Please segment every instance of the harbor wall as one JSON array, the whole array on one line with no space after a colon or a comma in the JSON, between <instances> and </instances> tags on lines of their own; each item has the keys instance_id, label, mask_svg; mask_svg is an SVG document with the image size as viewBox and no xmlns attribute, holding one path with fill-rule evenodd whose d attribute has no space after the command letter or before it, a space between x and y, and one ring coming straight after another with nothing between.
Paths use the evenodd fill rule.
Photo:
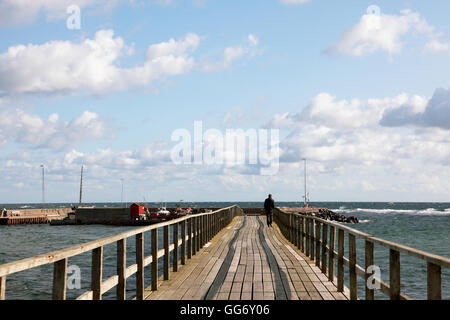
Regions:
<instances>
[{"instance_id":1,"label":"harbor wall","mask_svg":"<svg viewBox=\"0 0 450 320\"><path fill-rule=\"evenodd\" d=\"M62 219L68 216L68 212L72 212L72 208L51 208L47 209L7 209L6 215L11 218L14 217L26 218L45 217L49 220L56 219Z\"/></svg>"},{"instance_id":2,"label":"harbor wall","mask_svg":"<svg viewBox=\"0 0 450 320\"><path fill-rule=\"evenodd\" d=\"M86 224L106 221L109 222L115 222L124 221L128 222L131 221L131 213L130 208L76 208L76 215L77 223Z\"/></svg>"}]
</instances>

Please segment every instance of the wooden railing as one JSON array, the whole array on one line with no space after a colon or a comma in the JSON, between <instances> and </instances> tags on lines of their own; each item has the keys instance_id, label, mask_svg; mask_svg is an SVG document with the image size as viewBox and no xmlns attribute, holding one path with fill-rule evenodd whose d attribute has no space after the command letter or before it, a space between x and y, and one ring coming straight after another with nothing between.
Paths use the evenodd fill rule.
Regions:
<instances>
[{"instance_id":1,"label":"wooden railing","mask_svg":"<svg viewBox=\"0 0 450 320\"><path fill-rule=\"evenodd\" d=\"M374 300L374 287L379 287L381 291L392 300L409 300L410 298L401 292L400 285L401 281L400 270L400 253L424 260L427 264L427 300L442 300L442 267L450 268L450 259L381 239L338 223L311 216L306 216L296 213L288 213L276 207L274 213L274 220L285 237L315 263L328 278L332 282L336 280L335 273L335 260L337 260L337 288L339 292L344 292L344 266L348 266L349 278L349 293L351 301L358 299L357 276L365 280L365 300ZM374 265L374 247L375 243L389 249L389 285L374 275L370 267ZM356 238L364 239L365 243L365 269L358 265L356 258ZM348 258L344 256L345 248L345 233L347 233L348 249ZM337 252L335 249L336 239L337 232ZM368 286L369 279L372 285Z\"/></svg>"},{"instance_id":2,"label":"wooden railing","mask_svg":"<svg viewBox=\"0 0 450 320\"><path fill-rule=\"evenodd\" d=\"M158 290L158 259L163 257L163 280L169 280L170 256L172 252L172 268L175 273L178 269L179 262L183 265L194 255L216 234L231 222L236 215L242 215L242 210L237 205L207 213L192 215L169 221L135 229L112 236L68 248L5 264L0 265L0 300L4 300L6 295L6 278L11 274L48 264L53 264L54 268L53 277L53 299L60 300L66 300L66 291L68 258L87 252L92 251L91 280L91 289L79 296L76 300L102 300L102 295L116 286L116 296L118 300L126 300L126 285L127 279L136 273L136 300L144 299L144 267L151 265L151 290ZM103 281L103 246L116 242L117 248L117 274ZM136 246L136 263L128 267L126 265L126 242L131 236L135 236ZM146 232L151 232L151 255L144 257L144 236ZM158 250L158 231L163 228L163 249ZM173 226L172 243L169 238L169 228ZM181 246L181 257L178 256L179 246ZM178 238L180 231L182 237Z\"/></svg>"}]
</instances>

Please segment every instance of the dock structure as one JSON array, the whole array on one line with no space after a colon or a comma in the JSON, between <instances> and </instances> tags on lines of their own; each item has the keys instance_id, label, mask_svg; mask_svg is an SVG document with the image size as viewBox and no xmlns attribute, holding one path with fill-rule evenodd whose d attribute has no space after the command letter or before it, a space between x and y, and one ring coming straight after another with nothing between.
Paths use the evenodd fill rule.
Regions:
<instances>
[{"instance_id":1,"label":"dock structure","mask_svg":"<svg viewBox=\"0 0 450 320\"><path fill-rule=\"evenodd\" d=\"M54 264L52 299L66 299L68 258L87 252L92 253L91 276L91 289L79 296L79 300L100 300L105 293L115 288L117 300L126 300L127 278L136 274L136 293L134 299L141 300L337 300L375 299L374 286L368 285L369 282L379 285L380 291L392 300L409 299L401 290L400 255L405 254L425 261L427 265L427 299L436 300L442 299L442 268L450 268L450 259L380 239L353 229L343 224L276 208L274 212L274 227L267 227L264 216L254 214L246 215L237 205L207 213L193 215L144 227L138 227L124 233L22 260L0 265L0 300L7 297L7 277L14 273L47 264ZM374 263L374 244L389 249L389 284L375 277L370 268ZM107 279L103 279L103 246L116 243L117 249L117 274ZM135 263L127 267L127 241L130 237L135 239ZM357 264L356 238L364 239L364 268ZM358 296L357 282L359 276L365 284L365 296ZM152 254L145 256L144 249L149 244ZM151 285L146 289L144 279L151 279ZM151 265L151 272L144 273L144 267ZM162 238L162 247L158 243Z\"/></svg>"},{"instance_id":2,"label":"dock structure","mask_svg":"<svg viewBox=\"0 0 450 320\"><path fill-rule=\"evenodd\" d=\"M73 210L69 208L50 208L48 209L18 209L8 210L4 209L0 214L0 225L7 225L30 224L45 224L51 221L58 221L63 219Z\"/></svg>"}]
</instances>

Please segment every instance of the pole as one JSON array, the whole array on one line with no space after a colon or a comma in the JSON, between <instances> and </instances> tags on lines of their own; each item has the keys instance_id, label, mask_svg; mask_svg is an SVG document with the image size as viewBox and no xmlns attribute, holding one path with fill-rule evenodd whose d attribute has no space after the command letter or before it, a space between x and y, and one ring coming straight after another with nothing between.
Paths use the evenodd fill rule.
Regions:
<instances>
[{"instance_id":1,"label":"pole","mask_svg":"<svg viewBox=\"0 0 450 320\"><path fill-rule=\"evenodd\" d=\"M123 178L121 178L122 187L121 196L121 204L123 207Z\"/></svg>"},{"instance_id":2,"label":"pole","mask_svg":"<svg viewBox=\"0 0 450 320\"><path fill-rule=\"evenodd\" d=\"M82 203L82 191L83 175L83 164L81 167L80 182L80 188L79 203L79 207L81 207Z\"/></svg>"},{"instance_id":3,"label":"pole","mask_svg":"<svg viewBox=\"0 0 450 320\"><path fill-rule=\"evenodd\" d=\"M302 159L304 160L304 207L307 207L307 189L306 180L307 182L306 175L306 159Z\"/></svg>"},{"instance_id":4,"label":"pole","mask_svg":"<svg viewBox=\"0 0 450 320\"><path fill-rule=\"evenodd\" d=\"M46 207L45 206L45 178L44 167L43 163L40 167L42 168L42 208Z\"/></svg>"}]
</instances>

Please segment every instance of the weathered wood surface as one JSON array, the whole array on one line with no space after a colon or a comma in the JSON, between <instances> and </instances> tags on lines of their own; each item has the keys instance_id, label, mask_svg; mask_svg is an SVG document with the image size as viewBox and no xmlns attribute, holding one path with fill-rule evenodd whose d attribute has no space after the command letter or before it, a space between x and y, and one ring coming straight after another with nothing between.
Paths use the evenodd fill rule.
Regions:
<instances>
[{"instance_id":1,"label":"weathered wood surface","mask_svg":"<svg viewBox=\"0 0 450 320\"><path fill-rule=\"evenodd\" d=\"M152 291L151 286L144 291L144 298L151 300L201 300L205 299L224 300L275 300L279 299L306 300L345 300L349 299L348 292L342 293L337 291L336 282L332 283L324 273L308 258L292 244L285 239L276 225L272 229L265 226L264 217L248 216L246 217L236 217L229 226L220 231L209 243L204 245L185 265L180 265L177 272L170 271L169 280L159 282L158 291Z\"/></svg>"}]
</instances>

